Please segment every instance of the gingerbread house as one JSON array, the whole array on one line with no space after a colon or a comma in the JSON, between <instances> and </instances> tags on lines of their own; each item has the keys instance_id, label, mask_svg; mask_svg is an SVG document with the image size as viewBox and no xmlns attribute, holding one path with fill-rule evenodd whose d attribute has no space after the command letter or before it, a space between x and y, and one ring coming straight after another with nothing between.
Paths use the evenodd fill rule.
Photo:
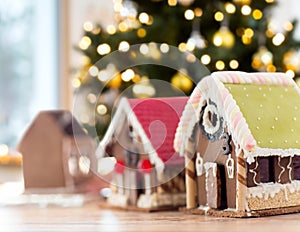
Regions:
<instances>
[{"instance_id":1,"label":"gingerbread house","mask_svg":"<svg viewBox=\"0 0 300 232\"><path fill-rule=\"evenodd\" d=\"M202 79L195 88L186 106L178 126L174 142L175 150L185 157L186 171L187 211L194 213L224 216L241 217L261 216L296 212L300 211L300 103L300 91L293 80L283 73L216 72Z\"/></svg>"},{"instance_id":2,"label":"gingerbread house","mask_svg":"<svg viewBox=\"0 0 300 232\"><path fill-rule=\"evenodd\" d=\"M69 111L59 110L54 111L43 111L38 114L33 121L24 134L17 148L22 155L23 159L23 172L25 188L26 192L35 193L52 193L61 192L63 193L87 191L98 188L99 181L92 171L96 169L96 159L95 155L96 145L94 140L86 134L82 127Z\"/></svg>"},{"instance_id":3,"label":"gingerbread house","mask_svg":"<svg viewBox=\"0 0 300 232\"><path fill-rule=\"evenodd\" d=\"M111 182L113 193L108 199L108 203L112 206L133 209L143 209L151 211L156 210L173 208L179 205L185 205L184 163L184 159L177 154L173 147L173 142L175 133L181 114L188 99L187 97L176 97L172 98L164 98L132 99L122 98L119 103L110 125L103 139L100 143L97 150L97 154L99 162L98 168L100 175L109 166L107 161L111 159L113 165Z\"/></svg>"}]
</instances>

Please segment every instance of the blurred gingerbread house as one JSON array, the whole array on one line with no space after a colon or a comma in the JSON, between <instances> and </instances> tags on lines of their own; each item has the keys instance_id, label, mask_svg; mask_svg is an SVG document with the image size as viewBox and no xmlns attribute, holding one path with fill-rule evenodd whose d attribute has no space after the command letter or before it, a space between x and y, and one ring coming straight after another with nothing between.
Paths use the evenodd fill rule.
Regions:
<instances>
[{"instance_id":1,"label":"blurred gingerbread house","mask_svg":"<svg viewBox=\"0 0 300 232\"><path fill-rule=\"evenodd\" d=\"M185 204L184 163L184 159L175 152L173 146L174 135L182 112L187 101L187 97L169 98L133 99L122 98L114 115L111 123L103 139L98 146L97 153L99 160L99 171L101 174L101 163L107 158L111 158L114 160L113 176L113 194L108 198L108 203L117 207L153 210L164 209Z\"/></svg>"},{"instance_id":2,"label":"blurred gingerbread house","mask_svg":"<svg viewBox=\"0 0 300 232\"><path fill-rule=\"evenodd\" d=\"M96 162L95 155L96 145L93 139L87 135L81 126L69 111L58 110L56 111L43 111L39 113L28 128L20 142L17 149L23 155L23 170L25 189L28 192L46 193L57 192L69 192L92 191L100 187L99 178L91 171L96 169Z\"/></svg>"},{"instance_id":3,"label":"blurred gingerbread house","mask_svg":"<svg viewBox=\"0 0 300 232\"><path fill-rule=\"evenodd\" d=\"M185 157L186 168L187 210L193 213L223 216L242 217L261 216L296 212L300 212L300 113L300 91L294 81L285 74L281 73L260 73L228 72L216 72L200 81L191 96L185 108L176 133L174 144L175 150Z\"/></svg>"}]
</instances>

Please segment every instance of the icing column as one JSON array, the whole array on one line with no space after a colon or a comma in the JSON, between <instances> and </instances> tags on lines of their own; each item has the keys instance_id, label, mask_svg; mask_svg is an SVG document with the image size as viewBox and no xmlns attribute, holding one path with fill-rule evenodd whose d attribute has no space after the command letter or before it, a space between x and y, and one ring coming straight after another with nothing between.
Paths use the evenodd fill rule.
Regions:
<instances>
[{"instance_id":1,"label":"icing column","mask_svg":"<svg viewBox=\"0 0 300 232\"><path fill-rule=\"evenodd\" d=\"M139 162L139 167L140 171L144 174L144 182L145 194L147 195L151 195L151 187L152 189L151 182L151 178L152 166L149 160L148 159L144 159Z\"/></svg>"},{"instance_id":2,"label":"icing column","mask_svg":"<svg viewBox=\"0 0 300 232\"><path fill-rule=\"evenodd\" d=\"M190 151L193 146L193 145L190 140L188 140L188 144L186 149L185 152L185 168L186 188L186 205L187 209L195 208L196 206L196 199L195 195L196 191L195 172L195 166L192 156L193 158L193 151Z\"/></svg>"}]
</instances>

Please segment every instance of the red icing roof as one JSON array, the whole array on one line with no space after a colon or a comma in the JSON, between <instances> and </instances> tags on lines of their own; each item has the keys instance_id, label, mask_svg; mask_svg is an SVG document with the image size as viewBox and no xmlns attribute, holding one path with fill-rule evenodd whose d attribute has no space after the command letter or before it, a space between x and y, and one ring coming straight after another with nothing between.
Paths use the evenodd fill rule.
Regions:
<instances>
[{"instance_id":1,"label":"red icing roof","mask_svg":"<svg viewBox=\"0 0 300 232\"><path fill-rule=\"evenodd\" d=\"M160 98L138 99L127 99L130 105L139 122L143 128L153 147L156 151L161 160L166 164L184 164L184 159L173 149L173 143L175 134L180 118L189 97L175 97L173 98Z\"/></svg>"}]
</instances>

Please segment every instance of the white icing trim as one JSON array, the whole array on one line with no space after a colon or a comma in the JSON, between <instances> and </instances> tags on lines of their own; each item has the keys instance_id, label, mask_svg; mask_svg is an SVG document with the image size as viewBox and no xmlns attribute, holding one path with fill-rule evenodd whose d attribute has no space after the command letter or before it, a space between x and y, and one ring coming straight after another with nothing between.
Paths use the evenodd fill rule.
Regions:
<instances>
[{"instance_id":1,"label":"white icing trim","mask_svg":"<svg viewBox=\"0 0 300 232\"><path fill-rule=\"evenodd\" d=\"M300 156L300 149L278 149L266 148L262 148L258 147L255 151L252 152L244 151L244 158L246 159L247 163L251 164L254 160L255 157L262 157L277 156L282 157L280 158L287 157Z\"/></svg>"},{"instance_id":2,"label":"white icing trim","mask_svg":"<svg viewBox=\"0 0 300 232\"><path fill-rule=\"evenodd\" d=\"M258 167L258 162L256 158L255 163L256 164L254 168L252 169L249 168L249 172L252 173L253 173L253 183L256 185L260 185L260 183L257 183L256 180L257 172L255 171Z\"/></svg>"},{"instance_id":3,"label":"white icing trim","mask_svg":"<svg viewBox=\"0 0 300 232\"><path fill-rule=\"evenodd\" d=\"M214 114L212 113L218 114L217 111L216 106L211 104L210 104L208 105L207 105L204 111L203 116L203 120L202 124L204 127L205 131L209 133L209 134L213 134L217 132L219 128L220 124L220 122L219 118L218 118L216 126L213 126L211 120L210 122L209 113Z\"/></svg>"},{"instance_id":4,"label":"white icing trim","mask_svg":"<svg viewBox=\"0 0 300 232\"><path fill-rule=\"evenodd\" d=\"M287 168L289 171L289 181L292 181L292 172L293 168L290 166L292 163L292 157L289 157L289 164L288 162Z\"/></svg>"},{"instance_id":5,"label":"white icing trim","mask_svg":"<svg viewBox=\"0 0 300 232\"><path fill-rule=\"evenodd\" d=\"M277 160L277 163L278 165L281 169L281 171L279 175L278 174L278 178L277 182L280 183L281 181L281 177L282 175L285 171L285 167L284 167L280 164L281 160L281 159L280 155Z\"/></svg>"},{"instance_id":6,"label":"white icing trim","mask_svg":"<svg viewBox=\"0 0 300 232\"><path fill-rule=\"evenodd\" d=\"M126 116L129 123L130 123L136 132L141 138L142 142L144 146L145 152L149 154L149 158L150 162L154 165L159 175L163 172L165 165L163 161L159 157L157 153L153 147L151 143L142 126L133 112L127 98L122 98L119 104L116 112L107 130L104 137L97 147L96 154L97 157L100 158L105 156L105 148L111 140L115 131L119 129L120 130L123 128L119 126L125 119Z\"/></svg>"},{"instance_id":7,"label":"white icing trim","mask_svg":"<svg viewBox=\"0 0 300 232\"><path fill-rule=\"evenodd\" d=\"M204 172L204 168L203 159L200 154L201 153L197 152L197 155L195 163L196 171L197 176L201 176Z\"/></svg>"},{"instance_id":8,"label":"white icing trim","mask_svg":"<svg viewBox=\"0 0 300 232\"><path fill-rule=\"evenodd\" d=\"M208 174L208 172L211 168L213 171L213 176L216 177L217 175L217 163L211 162L207 162L203 164L205 165L204 166L206 173L207 176Z\"/></svg>"}]
</instances>

